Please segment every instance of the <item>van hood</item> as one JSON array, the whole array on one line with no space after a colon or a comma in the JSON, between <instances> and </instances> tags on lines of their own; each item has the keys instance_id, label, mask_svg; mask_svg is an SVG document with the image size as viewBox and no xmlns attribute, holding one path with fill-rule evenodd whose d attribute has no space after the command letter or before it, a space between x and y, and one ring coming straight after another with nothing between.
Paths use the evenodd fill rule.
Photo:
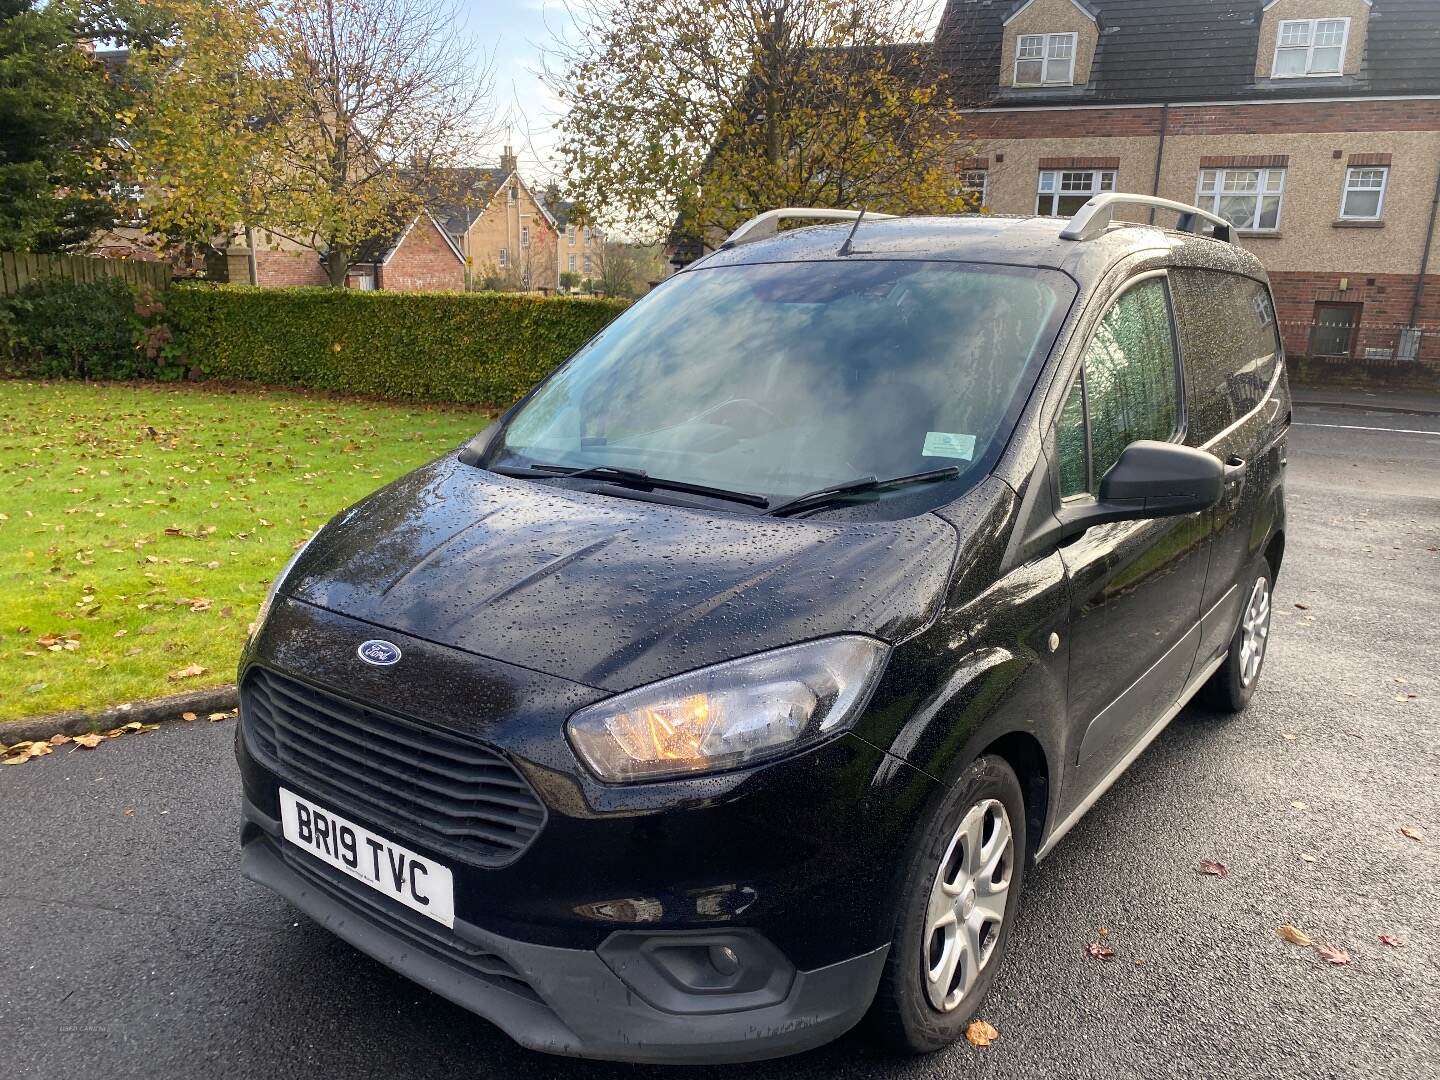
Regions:
<instances>
[{"instance_id":1,"label":"van hood","mask_svg":"<svg viewBox=\"0 0 1440 1080\"><path fill-rule=\"evenodd\" d=\"M505 478L459 462L453 455L423 467L372 495L325 526L282 585L282 593L325 609L431 641L614 692L727 659L826 635L855 631L896 643L926 623L942 597L958 542L953 527L931 513L893 522L827 523L692 510Z\"/></svg>"}]
</instances>

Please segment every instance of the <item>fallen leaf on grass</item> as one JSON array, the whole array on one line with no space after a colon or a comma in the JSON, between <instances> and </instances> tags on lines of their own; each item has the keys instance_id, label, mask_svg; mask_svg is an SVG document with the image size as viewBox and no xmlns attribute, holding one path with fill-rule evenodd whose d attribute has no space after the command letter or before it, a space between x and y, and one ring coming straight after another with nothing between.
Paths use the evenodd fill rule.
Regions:
<instances>
[{"instance_id":1,"label":"fallen leaf on grass","mask_svg":"<svg viewBox=\"0 0 1440 1080\"><path fill-rule=\"evenodd\" d=\"M1419 842L1424 840L1424 833L1421 829L1410 826L1402 826L1399 831L1405 836L1410 839Z\"/></svg>"},{"instance_id":2,"label":"fallen leaf on grass","mask_svg":"<svg viewBox=\"0 0 1440 1080\"><path fill-rule=\"evenodd\" d=\"M1282 939L1299 946L1308 947L1312 945L1312 941L1305 933L1289 923L1277 927L1277 932Z\"/></svg>"},{"instance_id":3,"label":"fallen leaf on grass","mask_svg":"<svg viewBox=\"0 0 1440 1080\"><path fill-rule=\"evenodd\" d=\"M194 597L185 602L189 604L189 609L193 612L202 612L208 610L212 605L212 601L208 598L200 597Z\"/></svg>"},{"instance_id":4,"label":"fallen leaf on grass","mask_svg":"<svg viewBox=\"0 0 1440 1080\"><path fill-rule=\"evenodd\" d=\"M1096 942L1091 942L1086 945L1084 949L1085 954L1095 959L1107 961L1113 959L1116 954L1114 949Z\"/></svg>"},{"instance_id":5,"label":"fallen leaf on grass","mask_svg":"<svg viewBox=\"0 0 1440 1080\"><path fill-rule=\"evenodd\" d=\"M197 664L192 664L171 673L166 677L170 680L175 681L195 677L205 674L207 669L201 665Z\"/></svg>"},{"instance_id":6,"label":"fallen leaf on grass","mask_svg":"<svg viewBox=\"0 0 1440 1080\"><path fill-rule=\"evenodd\" d=\"M979 1047L987 1047L999 1037L999 1031L986 1021L977 1020L971 1022L966 1029L966 1039L973 1045Z\"/></svg>"},{"instance_id":7,"label":"fallen leaf on grass","mask_svg":"<svg viewBox=\"0 0 1440 1080\"><path fill-rule=\"evenodd\" d=\"M1316 946L1316 952L1323 961L1336 966L1343 966L1351 963L1351 958L1347 950L1330 946Z\"/></svg>"},{"instance_id":8,"label":"fallen leaf on grass","mask_svg":"<svg viewBox=\"0 0 1440 1080\"><path fill-rule=\"evenodd\" d=\"M1200 861L1197 867L1197 872L1208 875L1223 877L1228 873L1228 867L1226 863L1207 859Z\"/></svg>"}]
</instances>

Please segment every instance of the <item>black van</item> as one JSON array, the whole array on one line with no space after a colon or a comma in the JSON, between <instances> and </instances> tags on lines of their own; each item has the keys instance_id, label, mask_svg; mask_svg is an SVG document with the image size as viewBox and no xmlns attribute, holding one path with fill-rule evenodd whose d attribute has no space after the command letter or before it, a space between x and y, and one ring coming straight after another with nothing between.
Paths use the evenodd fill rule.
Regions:
<instances>
[{"instance_id":1,"label":"black van","mask_svg":"<svg viewBox=\"0 0 1440 1080\"><path fill-rule=\"evenodd\" d=\"M772 211L637 303L470 444L393 483L326 524L277 581L240 666L243 870L358 948L542 1051L630 1061L744 1061L800 1051L836 1037L869 1013L876 1031L910 1052L941 1048L961 1035L1000 965L1028 865L1044 857L1193 695L1223 710L1243 710L1260 674L1286 535L1282 491L1290 403L1273 302L1259 261L1230 242L1228 223L1181 203L1104 193L1071 219L862 217L831 211ZM1110 221L1116 203L1178 211L1176 230ZM779 219L842 219L777 233Z\"/></svg>"}]
</instances>

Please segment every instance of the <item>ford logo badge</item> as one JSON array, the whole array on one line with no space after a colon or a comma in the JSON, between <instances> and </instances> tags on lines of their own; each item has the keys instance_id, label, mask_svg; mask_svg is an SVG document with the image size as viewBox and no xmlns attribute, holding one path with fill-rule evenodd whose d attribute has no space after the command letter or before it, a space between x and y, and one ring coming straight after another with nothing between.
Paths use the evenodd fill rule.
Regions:
<instances>
[{"instance_id":1,"label":"ford logo badge","mask_svg":"<svg viewBox=\"0 0 1440 1080\"><path fill-rule=\"evenodd\" d=\"M357 648L357 654L362 661L375 666L389 666L398 662L401 657L401 651L396 645L384 640L373 639L364 642Z\"/></svg>"}]
</instances>

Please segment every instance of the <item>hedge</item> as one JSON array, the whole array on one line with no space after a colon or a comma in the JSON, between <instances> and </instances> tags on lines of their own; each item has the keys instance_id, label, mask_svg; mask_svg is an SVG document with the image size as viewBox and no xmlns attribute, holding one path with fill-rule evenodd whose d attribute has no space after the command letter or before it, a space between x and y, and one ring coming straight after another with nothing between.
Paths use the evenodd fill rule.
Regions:
<instances>
[{"instance_id":1,"label":"hedge","mask_svg":"<svg viewBox=\"0 0 1440 1080\"><path fill-rule=\"evenodd\" d=\"M492 293L405 293L309 288L266 289L249 286L182 285L171 288L165 299L166 321L175 336L166 351L190 364L192 376L302 387L390 398L505 406L514 401L603 327L627 305L615 300Z\"/></svg>"}]
</instances>

